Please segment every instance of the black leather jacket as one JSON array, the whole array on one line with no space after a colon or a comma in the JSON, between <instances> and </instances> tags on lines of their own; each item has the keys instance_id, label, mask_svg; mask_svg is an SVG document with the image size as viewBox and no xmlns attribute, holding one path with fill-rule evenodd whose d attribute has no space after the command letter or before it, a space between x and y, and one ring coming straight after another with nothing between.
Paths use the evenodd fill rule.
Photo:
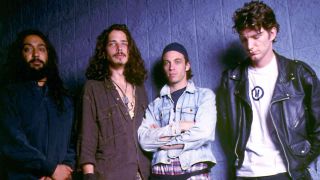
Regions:
<instances>
[{"instance_id":1,"label":"black leather jacket","mask_svg":"<svg viewBox=\"0 0 320 180\"><path fill-rule=\"evenodd\" d=\"M312 161L320 154L320 83L314 71L307 65L301 61L291 60L276 54L279 72L269 110L275 131L271 138L281 151L287 167L288 172L293 179L299 179L311 161ZM241 167L244 157L245 148L250 134L252 121L252 112L248 88L249 84L247 70L249 63L246 61L235 68L224 72L218 94L217 99L218 113L220 124L225 131L223 139L229 138L228 141L236 168Z\"/></svg>"}]
</instances>

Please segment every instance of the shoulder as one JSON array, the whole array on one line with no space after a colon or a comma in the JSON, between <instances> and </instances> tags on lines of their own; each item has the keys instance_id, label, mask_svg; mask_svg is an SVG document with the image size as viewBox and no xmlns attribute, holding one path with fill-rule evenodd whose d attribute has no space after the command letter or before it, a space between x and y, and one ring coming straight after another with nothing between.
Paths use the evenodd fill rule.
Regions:
<instances>
[{"instance_id":1,"label":"shoulder","mask_svg":"<svg viewBox=\"0 0 320 180\"><path fill-rule=\"evenodd\" d=\"M200 99L200 101L202 100L215 99L215 95L216 96L214 92L210 89L208 88L198 87L197 86L196 91Z\"/></svg>"},{"instance_id":2,"label":"shoulder","mask_svg":"<svg viewBox=\"0 0 320 180\"><path fill-rule=\"evenodd\" d=\"M23 82L19 83L9 84L5 86L2 88L1 89L1 93L16 94L21 93L25 93L25 92L30 90L32 87L32 83L30 82Z\"/></svg>"},{"instance_id":3,"label":"shoulder","mask_svg":"<svg viewBox=\"0 0 320 180\"><path fill-rule=\"evenodd\" d=\"M222 73L222 79L225 80L229 79L236 80L240 80L241 76L245 71L248 66L249 66L250 62L250 60L246 59L246 60L239 62L238 65L232 68L224 70Z\"/></svg>"},{"instance_id":4,"label":"shoulder","mask_svg":"<svg viewBox=\"0 0 320 180\"><path fill-rule=\"evenodd\" d=\"M104 81L94 80L87 80L85 83L85 87L91 87L103 85Z\"/></svg>"},{"instance_id":5,"label":"shoulder","mask_svg":"<svg viewBox=\"0 0 320 180\"><path fill-rule=\"evenodd\" d=\"M308 76L316 77L316 73L312 68L312 67L305 62L300 60L296 60L290 59L280 55L278 55L278 60L279 58L280 63L284 64L290 72L288 73L301 73L305 75L310 75Z\"/></svg>"},{"instance_id":6,"label":"shoulder","mask_svg":"<svg viewBox=\"0 0 320 180\"><path fill-rule=\"evenodd\" d=\"M316 77L316 72L310 67L312 66L310 66L306 63L302 61L298 60L293 60L293 63L296 64L297 67L299 71L304 71L302 72L307 73L313 77Z\"/></svg>"}]
</instances>

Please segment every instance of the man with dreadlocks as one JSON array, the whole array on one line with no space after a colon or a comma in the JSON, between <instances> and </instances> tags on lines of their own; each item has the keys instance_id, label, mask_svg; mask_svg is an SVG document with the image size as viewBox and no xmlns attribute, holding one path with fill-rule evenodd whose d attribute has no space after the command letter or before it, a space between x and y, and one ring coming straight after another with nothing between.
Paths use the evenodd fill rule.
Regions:
<instances>
[{"instance_id":1,"label":"man with dreadlocks","mask_svg":"<svg viewBox=\"0 0 320 180\"><path fill-rule=\"evenodd\" d=\"M146 78L146 70L140 53L126 25L118 24L114 24L102 32L98 37L94 56L91 58L89 66L86 73L88 80L85 85L83 99L83 112L81 133L80 138L80 151L79 149L80 158L79 163L83 170L85 179L117 179L121 180L148 179L150 168L150 164L149 160L139 146L137 139L137 130L141 122L148 103L147 96L143 83Z\"/></svg>"},{"instance_id":2,"label":"man with dreadlocks","mask_svg":"<svg viewBox=\"0 0 320 180\"><path fill-rule=\"evenodd\" d=\"M75 150L72 136L73 118L73 105L72 100L64 88L57 68L57 55L52 45L47 37L39 31L35 30L27 30L18 34L17 40L13 43L8 56L9 63L12 65L10 71L12 76L7 76L10 83L2 90L0 100L0 139L2 159L6 164L2 169L4 172L4 179L70 179L75 162Z\"/></svg>"}]
</instances>

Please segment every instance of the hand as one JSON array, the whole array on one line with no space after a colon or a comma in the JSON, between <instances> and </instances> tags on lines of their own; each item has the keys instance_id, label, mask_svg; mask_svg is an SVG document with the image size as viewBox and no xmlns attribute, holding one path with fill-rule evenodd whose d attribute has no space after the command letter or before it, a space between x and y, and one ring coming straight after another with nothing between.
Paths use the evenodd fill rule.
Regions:
<instances>
[{"instance_id":1,"label":"hand","mask_svg":"<svg viewBox=\"0 0 320 180\"><path fill-rule=\"evenodd\" d=\"M174 145L165 145L159 148L163 150L178 149L183 149L184 147L184 145L182 144L176 144Z\"/></svg>"},{"instance_id":2,"label":"hand","mask_svg":"<svg viewBox=\"0 0 320 180\"><path fill-rule=\"evenodd\" d=\"M160 127L156 124L151 124L150 127L151 129L155 129Z\"/></svg>"},{"instance_id":3,"label":"hand","mask_svg":"<svg viewBox=\"0 0 320 180\"><path fill-rule=\"evenodd\" d=\"M195 122L191 121L180 121L179 124L181 131L182 132L189 130L190 128L194 126Z\"/></svg>"},{"instance_id":4,"label":"hand","mask_svg":"<svg viewBox=\"0 0 320 180\"><path fill-rule=\"evenodd\" d=\"M51 177L52 179L57 180L67 180L71 179L71 175L73 170L68 166L67 165L59 164L56 168L52 176Z\"/></svg>"}]
</instances>

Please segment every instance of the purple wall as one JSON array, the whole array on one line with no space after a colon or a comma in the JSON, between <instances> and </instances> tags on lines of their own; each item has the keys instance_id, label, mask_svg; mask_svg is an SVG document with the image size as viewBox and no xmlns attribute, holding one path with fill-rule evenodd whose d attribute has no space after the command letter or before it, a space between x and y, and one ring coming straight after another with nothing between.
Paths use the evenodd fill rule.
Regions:
<instances>
[{"instance_id":1,"label":"purple wall","mask_svg":"<svg viewBox=\"0 0 320 180\"><path fill-rule=\"evenodd\" d=\"M16 33L26 28L38 28L47 33L54 44L60 58L59 63L61 74L67 85L71 90L81 89L84 79L84 73L95 46L97 35L108 26L114 23L123 23L127 24L139 47L149 72L149 77L146 83L150 100L156 96L158 91L152 77L155 64L159 59L163 48L167 44L174 41L184 44L190 55L194 79L198 85L215 90L219 82L221 72L237 59L241 58L243 54L237 35L232 30L231 16L235 10L243 5L244 0L90 0L2 0L1 4L0 33L1 42L0 47L0 65L4 63L4 59L7 46L15 37ZM265 0L274 9L280 24L280 32L278 36L278 41L275 45L275 50L288 57L300 59L311 65L320 76L320 64L318 60L320 53L320 0ZM224 157L217 143L214 149L217 155L218 164L213 170L213 179L225 179Z\"/></svg>"}]
</instances>

